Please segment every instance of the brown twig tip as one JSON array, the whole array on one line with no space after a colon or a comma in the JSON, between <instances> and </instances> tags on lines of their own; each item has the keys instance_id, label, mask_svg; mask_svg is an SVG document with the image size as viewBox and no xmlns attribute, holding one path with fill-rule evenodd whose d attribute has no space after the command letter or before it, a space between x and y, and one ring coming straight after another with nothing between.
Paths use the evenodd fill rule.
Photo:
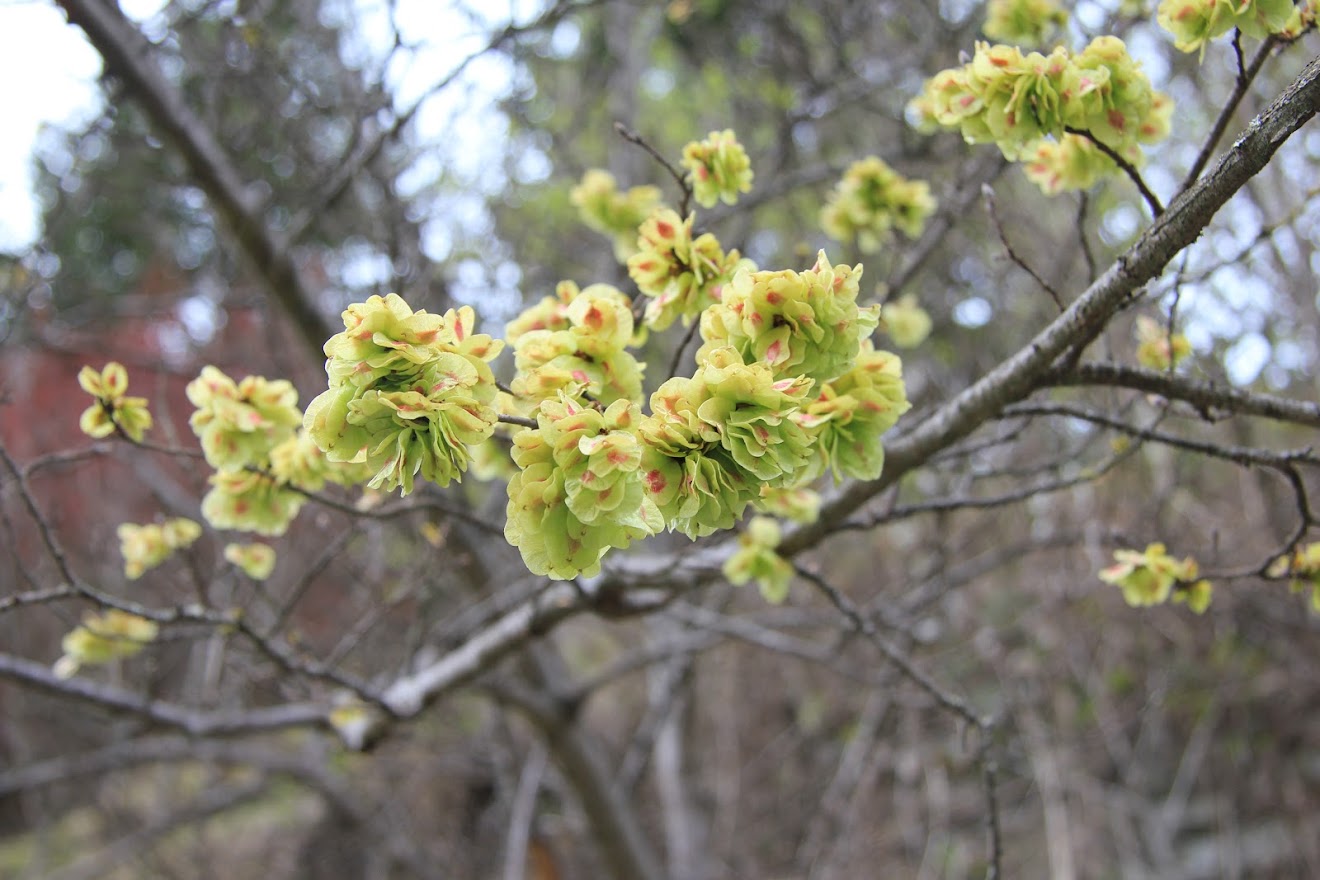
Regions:
<instances>
[{"instance_id":1,"label":"brown twig tip","mask_svg":"<svg viewBox=\"0 0 1320 880\"><path fill-rule=\"evenodd\" d=\"M1065 132L1086 138L1102 153L1119 167L1133 183L1137 188L1150 209L1154 219L1158 219L1164 212L1164 205L1148 186L1135 166L1111 147L1100 140L1087 130L1070 127L1066 127Z\"/></svg>"},{"instance_id":2,"label":"brown twig tip","mask_svg":"<svg viewBox=\"0 0 1320 880\"><path fill-rule=\"evenodd\" d=\"M1014 249L1007 236L998 214L994 190L989 183L983 183L981 189L983 199L988 213L1007 255L1012 262L1028 274L1043 290L1047 292L1060 312L1064 311L1065 307L1059 292L1028 264L1025 259Z\"/></svg>"},{"instance_id":3,"label":"brown twig tip","mask_svg":"<svg viewBox=\"0 0 1320 880\"><path fill-rule=\"evenodd\" d=\"M678 185L682 194L679 209L680 216L687 217L693 193L692 186L688 181L686 174L676 167L653 146L636 132L620 121L615 121L614 126L615 132L626 141L640 147L662 166Z\"/></svg>"},{"instance_id":4,"label":"brown twig tip","mask_svg":"<svg viewBox=\"0 0 1320 880\"><path fill-rule=\"evenodd\" d=\"M523 416L502 414L498 416L498 421L501 423L531 428L536 429L538 426L537 420Z\"/></svg>"}]
</instances>

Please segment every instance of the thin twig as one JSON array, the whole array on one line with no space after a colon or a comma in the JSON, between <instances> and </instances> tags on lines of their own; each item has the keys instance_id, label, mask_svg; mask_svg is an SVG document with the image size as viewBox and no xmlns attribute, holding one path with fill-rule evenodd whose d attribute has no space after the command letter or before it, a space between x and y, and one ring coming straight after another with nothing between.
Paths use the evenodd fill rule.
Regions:
<instances>
[{"instance_id":1,"label":"thin twig","mask_svg":"<svg viewBox=\"0 0 1320 880\"><path fill-rule=\"evenodd\" d=\"M538 422L532 418L523 416L504 414L500 414L497 419L501 423L513 425L535 429L539 427Z\"/></svg>"},{"instance_id":2,"label":"thin twig","mask_svg":"<svg viewBox=\"0 0 1320 880\"><path fill-rule=\"evenodd\" d=\"M1022 256L1018 254L1009 241L1005 230L999 218L994 191L990 184L986 183L982 187L982 195L989 216L996 229L1001 243L1011 261L1025 272L1044 290L1048 293L1058 309L1062 313L1065 307L1059 292L1032 268Z\"/></svg>"},{"instance_id":3,"label":"thin twig","mask_svg":"<svg viewBox=\"0 0 1320 880\"><path fill-rule=\"evenodd\" d=\"M679 213L681 217L687 217L693 193L692 186L687 180L686 175L672 164L647 141L620 121L615 121L614 128L616 133L625 140L642 148L658 162L673 178L680 188L682 195L680 202Z\"/></svg>"},{"instance_id":4,"label":"thin twig","mask_svg":"<svg viewBox=\"0 0 1320 880\"><path fill-rule=\"evenodd\" d=\"M1180 192L1187 190L1198 180L1248 89L1262 68L1277 43L1277 37L1272 35L1266 38L1246 68L1242 67L1240 37L1239 33L1234 42L1234 47L1238 55L1239 71L1233 91L1215 121L1200 151L1179 188Z\"/></svg>"},{"instance_id":5,"label":"thin twig","mask_svg":"<svg viewBox=\"0 0 1320 880\"><path fill-rule=\"evenodd\" d=\"M1154 219L1158 219L1164 212L1164 207L1160 200L1149 188L1135 166L1111 147L1100 140L1087 130L1068 127L1064 129L1068 133L1086 138L1102 153L1118 166L1134 184L1137 188L1151 211Z\"/></svg>"}]
</instances>

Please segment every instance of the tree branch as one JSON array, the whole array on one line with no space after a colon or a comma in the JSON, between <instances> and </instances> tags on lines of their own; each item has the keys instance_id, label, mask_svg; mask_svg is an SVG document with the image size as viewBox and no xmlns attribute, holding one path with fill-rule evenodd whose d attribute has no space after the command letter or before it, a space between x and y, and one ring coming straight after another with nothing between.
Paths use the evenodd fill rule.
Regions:
<instances>
[{"instance_id":1,"label":"tree branch","mask_svg":"<svg viewBox=\"0 0 1320 880\"><path fill-rule=\"evenodd\" d=\"M1220 410L1227 414L1256 416L1313 427L1320 427L1320 404L1307 401L1297 401L1272 395L1223 386L1213 382L1193 379L1162 372L1107 363L1087 363L1068 369L1052 370L1043 377L1043 384L1056 387L1098 386L1127 388L1186 402L1210 418L1211 411Z\"/></svg>"},{"instance_id":2,"label":"tree branch","mask_svg":"<svg viewBox=\"0 0 1320 880\"><path fill-rule=\"evenodd\" d=\"M787 533L778 552L792 555L814 544L857 509L939 451L967 435L1008 404L1021 399L1041 384L1054 360L1101 328L1137 289L1154 279L1176 254L1196 240L1222 206L1271 160L1276 151L1294 132L1320 112L1320 58L1310 62L1295 81L1255 121L1208 175L1176 198L1160 218L1077 299L1025 347L887 446L885 471L877 481L850 485L825 504L817 523Z\"/></svg>"},{"instance_id":3,"label":"tree branch","mask_svg":"<svg viewBox=\"0 0 1320 880\"><path fill-rule=\"evenodd\" d=\"M111 685L99 683L83 677L60 679L45 665L0 652L0 678L5 678L50 694L79 700L111 710L130 713L163 726L183 731L194 737L225 737L325 724L327 709L323 706L308 704L286 704L277 706L212 712L194 711L169 702L147 698Z\"/></svg>"},{"instance_id":4,"label":"tree branch","mask_svg":"<svg viewBox=\"0 0 1320 880\"><path fill-rule=\"evenodd\" d=\"M180 90L166 78L153 58L153 46L120 11L117 4L95 0L57 0L71 23L81 28L104 60L106 72L120 79L143 106L152 122L177 149L218 213L227 223L272 295L292 321L312 357L320 359L322 344L334 332L328 320L315 309L315 297L292 257L288 241L264 221L264 206L212 131L190 108Z\"/></svg>"}]
</instances>

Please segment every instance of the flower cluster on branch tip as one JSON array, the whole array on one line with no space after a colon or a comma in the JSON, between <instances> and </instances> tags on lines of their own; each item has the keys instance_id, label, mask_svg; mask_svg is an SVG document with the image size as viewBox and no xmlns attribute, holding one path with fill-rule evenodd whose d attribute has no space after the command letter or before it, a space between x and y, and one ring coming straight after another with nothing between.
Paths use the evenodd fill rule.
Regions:
<instances>
[{"instance_id":1,"label":"flower cluster on branch tip","mask_svg":"<svg viewBox=\"0 0 1320 880\"><path fill-rule=\"evenodd\" d=\"M1184 52L1200 52L1202 57L1209 42L1236 28L1247 36L1259 38L1287 32L1291 27L1300 29L1301 18L1307 4L1297 8L1292 0L1162 0L1157 11L1157 22L1175 37L1175 47Z\"/></svg>"},{"instance_id":2,"label":"flower cluster on branch tip","mask_svg":"<svg viewBox=\"0 0 1320 880\"><path fill-rule=\"evenodd\" d=\"M1208 580L1198 579L1198 565L1191 557L1178 560L1168 555L1164 543L1150 543L1143 552L1123 549L1114 552L1115 564L1102 570L1099 575L1102 581L1121 588L1126 603L1135 607L1146 607L1165 603L1172 597L1175 602L1184 602L1197 614L1203 613L1209 606L1212 595L1212 585Z\"/></svg>"},{"instance_id":3,"label":"flower cluster on branch tip","mask_svg":"<svg viewBox=\"0 0 1320 880\"><path fill-rule=\"evenodd\" d=\"M782 604L787 598L794 571L791 564L775 551L781 541L781 531L777 522L769 517L756 516L752 518L739 537L738 548L725 562L722 569L724 575L733 585L742 585L755 580L764 599L771 604Z\"/></svg>"},{"instance_id":4,"label":"flower cluster on branch tip","mask_svg":"<svg viewBox=\"0 0 1320 880\"><path fill-rule=\"evenodd\" d=\"M699 205L709 208L721 201L730 205L735 204L740 193L751 192L753 173L748 155L733 131L727 130L711 132L705 140L690 142L683 149L682 164L689 172L694 197Z\"/></svg>"},{"instance_id":5,"label":"flower cluster on branch tip","mask_svg":"<svg viewBox=\"0 0 1320 880\"><path fill-rule=\"evenodd\" d=\"M1176 367L1192 353L1191 343L1184 334L1173 332L1167 326L1146 315L1141 315L1137 317L1136 328L1138 343L1136 358L1140 365L1152 370L1167 371Z\"/></svg>"},{"instance_id":6,"label":"flower cluster on branch tip","mask_svg":"<svg viewBox=\"0 0 1320 880\"><path fill-rule=\"evenodd\" d=\"M822 250L814 267L804 271L762 271L708 233L694 234L695 219L658 206L633 229L638 247L626 264L640 295L648 297L646 327L657 331L697 319L702 342L693 375L666 378L643 405L643 366L629 348L643 342L629 297L608 283L581 287L568 280L507 323L506 340L513 350L515 372L506 394L497 390L489 365L501 344L473 332L475 317L469 307L440 316L414 311L395 294L351 306L344 313L345 330L326 343L328 387L308 408L302 425L325 461L365 465L373 487L411 491L416 477L446 485L478 455L488 476L513 467L508 480L505 535L532 572L561 580L598 573L605 553L667 529L695 538L733 526L750 506L804 522L815 518L821 500L807 485L825 472L873 479L884 463L880 436L908 407L897 356L875 350L868 339L879 323L879 306L858 306L860 266L832 265ZM699 203L731 202L751 181L750 163L731 132L719 132L684 151ZM614 179L592 174L574 193L579 206L594 205L589 225L618 229L601 221L617 190ZM297 447L272 454L272 471L308 457ZM486 443L502 420L510 455ZM779 593L780 566L762 560L753 567L774 569L770 592Z\"/></svg>"},{"instance_id":7,"label":"flower cluster on branch tip","mask_svg":"<svg viewBox=\"0 0 1320 880\"><path fill-rule=\"evenodd\" d=\"M1291 589L1295 592L1301 592L1309 588L1310 605L1313 611L1320 614L1320 542L1298 547L1290 554L1280 557L1272 563L1267 572L1269 576L1278 578L1285 577L1291 578Z\"/></svg>"},{"instance_id":8,"label":"flower cluster on branch tip","mask_svg":"<svg viewBox=\"0 0 1320 880\"><path fill-rule=\"evenodd\" d=\"M736 249L726 253L712 232L693 237L694 216L682 220L672 209L659 209L640 226L637 242L638 250L627 262L629 275L642 293L651 299L645 311L646 324L652 329L664 330L680 317L686 325L721 298L723 288L737 271L756 268L750 260L744 260Z\"/></svg>"},{"instance_id":9,"label":"flower cluster on branch tip","mask_svg":"<svg viewBox=\"0 0 1320 880\"><path fill-rule=\"evenodd\" d=\"M469 445L491 437L499 416L493 405L497 391L490 364L504 343L475 332L475 315L470 306L438 315L412 310L400 296L391 294L349 306L343 313L344 330L325 343L329 388L310 403L303 419L304 428L331 462L364 463L371 474L368 486L411 493L417 476L444 487L467 468Z\"/></svg>"},{"instance_id":10,"label":"flower cluster on branch tip","mask_svg":"<svg viewBox=\"0 0 1320 880\"><path fill-rule=\"evenodd\" d=\"M660 190L656 186L646 185L634 187L619 193L614 175L600 169L590 169L584 175L581 181L570 193L570 201L578 210L580 219L590 228L611 238L616 259L622 262L636 252L637 227L661 204Z\"/></svg>"},{"instance_id":11,"label":"flower cluster on branch tip","mask_svg":"<svg viewBox=\"0 0 1320 880\"><path fill-rule=\"evenodd\" d=\"M277 558L277 554L273 547L262 543L229 543L224 547L223 554L224 558L254 580L262 581L267 579L273 571Z\"/></svg>"},{"instance_id":12,"label":"flower cluster on branch tip","mask_svg":"<svg viewBox=\"0 0 1320 880\"><path fill-rule=\"evenodd\" d=\"M1023 46L1044 46L1068 21L1068 13L1054 0L989 0L986 7L986 21L982 32L990 39Z\"/></svg>"},{"instance_id":13,"label":"flower cluster on branch tip","mask_svg":"<svg viewBox=\"0 0 1320 880\"><path fill-rule=\"evenodd\" d=\"M852 164L829 196L820 216L821 226L830 237L843 242L855 240L862 253L874 253L890 240L895 229L911 240L918 237L937 205L926 182L905 178L877 156L869 156Z\"/></svg>"},{"instance_id":14,"label":"flower cluster on branch tip","mask_svg":"<svg viewBox=\"0 0 1320 880\"><path fill-rule=\"evenodd\" d=\"M118 526L117 534L124 563L125 576L131 580L139 578L146 571L159 565L177 550L187 548L200 537L202 530L199 524L187 518L173 518L162 523L139 525L126 522Z\"/></svg>"},{"instance_id":15,"label":"flower cluster on branch tip","mask_svg":"<svg viewBox=\"0 0 1320 880\"><path fill-rule=\"evenodd\" d=\"M1103 150L1088 151L1066 138L1069 134L1098 143L1134 167L1145 161L1141 146L1157 143L1169 135L1173 100L1155 89L1121 40L1112 36L1097 37L1080 53L1058 46L1049 55L1023 51L1015 46L978 43L972 60L960 68L946 69L928 80L921 95L910 105L922 128L957 128L969 143L995 143L1007 159L1029 161L1030 177L1049 192L1079 188L1119 169ZM1042 149L1042 142L1048 139L1057 146Z\"/></svg>"},{"instance_id":16,"label":"flower cluster on branch tip","mask_svg":"<svg viewBox=\"0 0 1320 880\"><path fill-rule=\"evenodd\" d=\"M531 401L553 399L563 390L574 396L583 394L606 405L617 400L638 400L642 393L643 366L627 348L634 339L634 321L629 298L609 284L595 284L581 290L573 281L559 283L554 299L547 297L510 323L505 333L514 350L517 374L511 386L515 397Z\"/></svg>"},{"instance_id":17,"label":"flower cluster on branch tip","mask_svg":"<svg viewBox=\"0 0 1320 880\"><path fill-rule=\"evenodd\" d=\"M85 434L98 439L110 436L117 428L135 442L141 443L145 433L152 425L152 418L144 398L127 396L128 378L126 369L119 362L108 362L100 372L89 366L83 366L78 375L78 381L83 390L95 398L95 402L83 412L80 419L80 428Z\"/></svg>"},{"instance_id":18,"label":"flower cluster on branch tip","mask_svg":"<svg viewBox=\"0 0 1320 880\"><path fill-rule=\"evenodd\" d=\"M88 612L84 616L82 624L64 636L62 642L63 656L54 664L53 671L58 678L67 679L76 674L81 667L102 664L135 655L156 638L158 631L157 623L117 609L109 609L99 613Z\"/></svg>"}]
</instances>

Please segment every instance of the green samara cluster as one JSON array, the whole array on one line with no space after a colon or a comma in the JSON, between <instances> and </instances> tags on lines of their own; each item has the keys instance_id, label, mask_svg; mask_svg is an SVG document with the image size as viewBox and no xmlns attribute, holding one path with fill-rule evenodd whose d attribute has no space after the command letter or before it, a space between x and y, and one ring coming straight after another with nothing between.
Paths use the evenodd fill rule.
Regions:
<instances>
[{"instance_id":1,"label":"green samara cluster","mask_svg":"<svg viewBox=\"0 0 1320 880\"><path fill-rule=\"evenodd\" d=\"M683 149L682 164L689 172L695 199L700 206L711 208L721 201L731 205L736 203L739 193L747 193L752 189L753 173L748 155L731 129L718 132L711 132L704 141L688 143Z\"/></svg>"},{"instance_id":2,"label":"green samara cluster","mask_svg":"<svg viewBox=\"0 0 1320 880\"><path fill-rule=\"evenodd\" d=\"M201 441L206 460L216 471L209 479L211 487L202 503L202 514L214 528L250 531L268 535L282 535L306 499L270 471L273 450L296 440L302 415L297 406L297 392L289 382L249 376L237 383L219 369L208 365L187 388L188 397L196 408L189 422Z\"/></svg>"},{"instance_id":3,"label":"green samara cluster","mask_svg":"<svg viewBox=\"0 0 1320 880\"><path fill-rule=\"evenodd\" d=\"M345 329L325 343L329 388L310 403L303 420L305 430L331 462L364 463L371 475L368 486L411 493L417 476L444 486L465 470L469 459L468 446L491 437L498 417L495 407L496 385L489 364L504 344L474 330L476 317L470 306L438 315L413 310L395 293L350 306L343 314Z\"/></svg>"},{"instance_id":4,"label":"green samara cluster","mask_svg":"<svg viewBox=\"0 0 1320 880\"><path fill-rule=\"evenodd\" d=\"M642 293L651 299L646 308L646 324L653 329L664 330L680 317L686 325L719 299L723 288L739 269L755 267L735 250L725 253L716 237L708 232L693 238L694 216L683 220L671 209L660 209L649 217L639 228L637 252L627 260L629 275Z\"/></svg>"},{"instance_id":5,"label":"green samara cluster","mask_svg":"<svg viewBox=\"0 0 1320 880\"><path fill-rule=\"evenodd\" d=\"M601 559L610 548L625 548L634 540L657 532L664 526L658 511L642 485L642 445L634 429L641 416L636 403L618 399L602 411L579 402L562 393L554 400L542 400L537 408L537 429L519 432L514 438L513 459L520 469L508 483L506 539L519 548L529 571L559 579L599 573Z\"/></svg>"},{"instance_id":6,"label":"green samara cluster","mask_svg":"<svg viewBox=\"0 0 1320 880\"><path fill-rule=\"evenodd\" d=\"M957 128L969 143L995 143L1006 158L1031 162L1031 177L1049 191L1079 188L1119 169L1103 151L1082 150L1068 135L1100 143L1135 167L1144 161L1142 146L1156 143L1169 136L1173 103L1169 96L1154 89L1121 40L1112 36L1100 36L1079 53L1059 46L1047 55L1036 52L1025 53L1016 46L978 43L972 60L961 67L945 70L932 77L910 107L922 127ZM1042 149L1042 140L1061 146Z\"/></svg>"},{"instance_id":7,"label":"green samara cluster","mask_svg":"<svg viewBox=\"0 0 1320 880\"><path fill-rule=\"evenodd\" d=\"M640 343L633 300L612 285L565 282L510 321L505 330L516 370L506 392L498 391L489 364L501 345L474 332L471 308L438 316L413 311L395 294L352 306L344 313L345 331L326 342L328 389L309 406L303 424L313 447L290 447L272 455L271 469L287 471L296 463L313 476L320 461L356 463L368 469L372 485L411 491L416 477L444 484L462 475L475 456L483 473L498 477L509 467L506 534L532 572L561 580L598 573L605 553L667 529L695 538L733 527L751 506L802 521L813 519L821 501L807 484L825 474L873 478L884 464L880 436L908 407L897 356L873 350L869 339L879 322L879 306L858 306L860 266L832 265L823 252L806 271L761 271L710 233L694 234L695 219L660 206L637 222L627 270L647 303L646 322L651 331L699 319L700 345L693 375L667 378L643 404L643 366L629 348ZM715 198L730 201L751 177L732 132L722 132L687 150L693 181L719 180ZM777 597L788 581L761 524L747 548L750 576L767 583ZM591 177L599 208L617 188L612 178ZM487 442L504 421L499 442ZM582 186L574 200L589 203Z\"/></svg>"},{"instance_id":8,"label":"green samara cluster","mask_svg":"<svg viewBox=\"0 0 1320 880\"><path fill-rule=\"evenodd\" d=\"M577 208L583 223L593 230L609 236L612 240L616 259L622 262L635 252L637 227L661 204L660 189L649 185L634 187L620 193L613 175L601 169L589 169L570 195L570 201Z\"/></svg>"},{"instance_id":9,"label":"green samara cluster","mask_svg":"<svg viewBox=\"0 0 1320 880\"><path fill-rule=\"evenodd\" d=\"M1259 38L1287 32L1306 11L1307 3L1297 7L1292 0L1162 0L1157 10L1157 20L1160 26L1172 34L1177 48L1185 52L1200 52L1203 58L1206 46L1212 40L1236 28L1248 36Z\"/></svg>"},{"instance_id":10,"label":"green samara cluster","mask_svg":"<svg viewBox=\"0 0 1320 880\"><path fill-rule=\"evenodd\" d=\"M986 21L982 32L990 39L1023 46L1043 46L1050 40L1068 23L1068 13L1054 0L989 0L986 7Z\"/></svg>"},{"instance_id":11,"label":"green samara cluster","mask_svg":"<svg viewBox=\"0 0 1320 880\"><path fill-rule=\"evenodd\" d=\"M851 165L830 195L821 213L821 226L827 234L839 241L856 240L862 253L874 253L887 243L895 229L910 239L918 237L937 205L925 181L907 179L878 157L869 156Z\"/></svg>"},{"instance_id":12,"label":"green samara cluster","mask_svg":"<svg viewBox=\"0 0 1320 880\"><path fill-rule=\"evenodd\" d=\"M611 285L595 284L581 290L573 282L561 282L554 298L547 297L509 324L505 335L515 351L517 374L511 388L517 398L531 402L555 398L563 390L572 395L584 394L602 403L641 398L643 367L626 347L633 341L634 325L630 299Z\"/></svg>"},{"instance_id":13,"label":"green samara cluster","mask_svg":"<svg viewBox=\"0 0 1320 880\"><path fill-rule=\"evenodd\" d=\"M561 579L596 572L606 551L667 528L695 538L734 526L750 506L774 507L776 497L801 516L813 515L819 500L804 485L822 474L876 476L884 459L879 435L907 408L897 356L872 350L868 340L878 321L878 308L857 306L860 267L832 266L822 251L814 267L803 272L740 269L701 315L702 342L693 376L667 378L649 398L650 414L642 415L636 398L599 399L584 382L553 384L555 394L532 403L538 427L515 433L513 458L521 471L510 481L506 538L520 549L530 570ZM509 326L522 368L523 347L547 334L577 332L589 339L591 327L615 328L613 321L576 321L569 314L594 288L561 287L557 295L532 306ZM544 384L520 371L513 388L524 401ZM612 303L615 295L609 288L596 295Z\"/></svg>"}]
</instances>

